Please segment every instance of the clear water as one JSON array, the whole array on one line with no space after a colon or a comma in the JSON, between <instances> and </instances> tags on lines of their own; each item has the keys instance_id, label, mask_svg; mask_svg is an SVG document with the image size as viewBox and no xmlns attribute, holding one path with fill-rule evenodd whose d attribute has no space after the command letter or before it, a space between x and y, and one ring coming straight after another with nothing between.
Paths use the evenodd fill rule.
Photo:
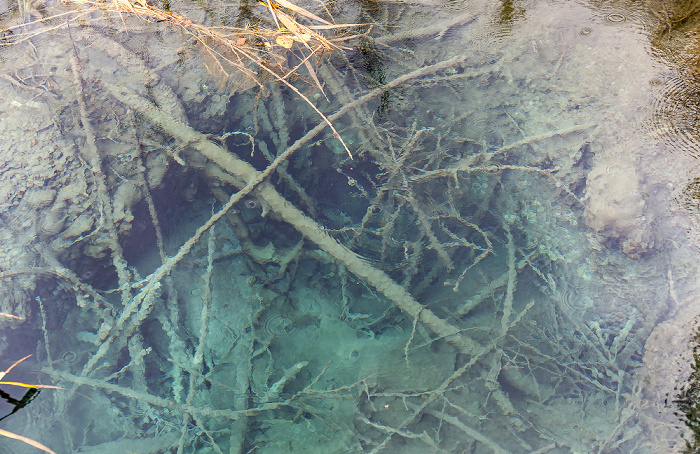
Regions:
<instances>
[{"instance_id":1,"label":"clear water","mask_svg":"<svg viewBox=\"0 0 700 454\"><path fill-rule=\"evenodd\" d=\"M89 12L72 22L70 35L59 19L33 23L48 13L35 5L4 5L4 26L15 26L16 43L2 50L2 227L2 295L0 311L23 319L2 319L2 368L32 353L4 379L64 387L43 390L31 402L0 423L0 428L32 438L59 452L454 453L650 453L682 450L683 424L666 405L688 372L687 345L695 315L697 259L692 222L694 203L685 189L697 174L692 81L682 48L693 41L664 30L657 8L628 3L528 1L470 3L350 3L327 6L339 22L379 24L323 59L314 71L325 92L321 94L304 66L292 83L328 117L381 84L407 79L331 120L353 156L353 160L328 128L304 138L322 120L300 97L282 84L262 78L264 90L222 78L214 59L169 25ZM199 231L243 184L299 139L306 143L265 183L243 197L205 232ZM229 4L211 4L207 8L171 4L198 23L234 25ZM4 385L3 415L15 409L25 390ZM0 453L39 452L17 441L1 438ZM92 165L91 140L99 156L99 167ZM51 31L33 36L19 34L44 27ZM74 11L70 6L48 5L51 11Z\"/></svg>"}]
</instances>

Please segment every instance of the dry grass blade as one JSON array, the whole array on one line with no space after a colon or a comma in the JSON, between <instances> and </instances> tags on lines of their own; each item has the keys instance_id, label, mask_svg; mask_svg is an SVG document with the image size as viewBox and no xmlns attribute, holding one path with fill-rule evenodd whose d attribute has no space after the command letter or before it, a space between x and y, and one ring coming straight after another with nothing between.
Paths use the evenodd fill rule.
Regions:
<instances>
[{"instance_id":1,"label":"dry grass blade","mask_svg":"<svg viewBox=\"0 0 700 454\"><path fill-rule=\"evenodd\" d=\"M287 30L294 35L296 41L300 42L310 50L312 50L308 43L312 38L316 38L321 44L326 44L325 40L321 37L309 29L299 24L290 17L283 13L278 12L277 16L284 25Z\"/></svg>"},{"instance_id":2,"label":"dry grass blade","mask_svg":"<svg viewBox=\"0 0 700 454\"><path fill-rule=\"evenodd\" d=\"M267 6L278 28L280 28L279 22L277 16L271 3L270 0L267 0L266 6Z\"/></svg>"},{"instance_id":3,"label":"dry grass blade","mask_svg":"<svg viewBox=\"0 0 700 454\"><path fill-rule=\"evenodd\" d=\"M8 438L15 439L23 442L34 447L43 451L50 454L56 454L56 453L44 445L38 442L26 437L19 435L15 434L11 432L0 429L0 436L4 436Z\"/></svg>"},{"instance_id":4,"label":"dry grass blade","mask_svg":"<svg viewBox=\"0 0 700 454\"><path fill-rule=\"evenodd\" d=\"M320 25L311 25L307 26L308 29L315 30L330 30L335 29L355 27L364 26L369 26L374 24L368 23L357 23L353 24L342 24ZM329 41L335 42L337 41L346 40L348 36L340 38L335 38ZM352 36L354 37L366 36L366 32L361 34L356 35Z\"/></svg>"},{"instance_id":5,"label":"dry grass blade","mask_svg":"<svg viewBox=\"0 0 700 454\"><path fill-rule=\"evenodd\" d=\"M335 24L333 24L320 18L312 13L291 3L286 0L275 0L278 4L289 9L294 12L321 23L331 26Z\"/></svg>"},{"instance_id":6,"label":"dry grass blade","mask_svg":"<svg viewBox=\"0 0 700 454\"><path fill-rule=\"evenodd\" d=\"M14 363L4 371L0 373L0 380L16 366L28 358L32 356L33 355L27 355Z\"/></svg>"},{"instance_id":7,"label":"dry grass blade","mask_svg":"<svg viewBox=\"0 0 700 454\"><path fill-rule=\"evenodd\" d=\"M316 85L322 94L323 94L327 101L329 101L328 98L323 90L322 86L319 80L316 75L315 71L312 66L308 59L304 59L304 64L306 68L313 80Z\"/></svg>"},{"instance_id":8,"label":"dry grass blade","mask_svg":"<svg viewBox=\"0 0 700 454\"><path fill-rule=\"evenodd\" d=\"M56 386L51 385L29 384L20 382L4 381L0 381L0 385L9 385L35 389L51 389L68 390L68 389Z\"/></svg>"}]
</instances>

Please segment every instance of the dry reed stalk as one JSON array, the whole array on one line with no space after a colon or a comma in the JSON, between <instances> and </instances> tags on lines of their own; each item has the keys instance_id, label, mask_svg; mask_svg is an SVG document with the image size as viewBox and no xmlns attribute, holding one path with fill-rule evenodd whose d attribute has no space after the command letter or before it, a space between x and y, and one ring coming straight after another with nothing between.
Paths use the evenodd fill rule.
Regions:
<instances>
[{"instance_id":1,"label":"dry reed stalk","mask_svg":"<svg viewBox=\"0 0 700 454\"><path fill-rule=\"evenodd\" d=\"M2 429L0 429L0 435L5 437L18 440L43 451L50 454L56 454L56 453L44 445L27 437L22 436Z\"/></svg>"},{"instance_id":2,"label":"dry reed stalk","mask_svg":"<svg viewBox=\"0 0 700 454\"><path fill-rule=\"evenodd\" d=\"M4 317L18 320L22 321L26 320L24 318L16 316L17 315L8 314L4 313L0 313L0 317Z\"/></svg>"}]
</instances>

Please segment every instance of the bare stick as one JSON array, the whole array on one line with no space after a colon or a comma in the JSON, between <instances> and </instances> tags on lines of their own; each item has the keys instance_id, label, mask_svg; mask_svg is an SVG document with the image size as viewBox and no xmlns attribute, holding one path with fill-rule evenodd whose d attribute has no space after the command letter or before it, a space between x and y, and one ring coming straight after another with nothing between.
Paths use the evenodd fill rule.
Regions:
<instances>
[{"instance_id":1,"label":"bare stick","mask_svg":"<svg viewBox=\"0 0 700 454\"><path fill-rule=\"evenodd\" d=\"M293 380L302 369L308 365L308 361L302 361L287 369L281 378L271 386L268 390L262 397L261 403L267 403L279 400L281 394L284 387L289 381Z\"/></svg>"},{"instance_id":2,"label":"bare stick","mask_svg":"<svg viewBox=\"0 0 700 454\"><path fill-rule=\"evenodd\" d=\"M480 442L490 448L495 454L506 454L510 452L502 448L495 442L481 433L461 422L458 418L442 412L436 412L438 411L427 409L425 412L454 426L461 430L469 436Z\"/></svg>"},{"instance_id":3,"label":"bare stick","mask_svg":"<svg viewBox=\"0 0 700 454\"><path fill-rule=\"evenodd\" d=\"M176 403L155 395L150 394L146 392L141 392L99 380L78 376L60 371L48 369L41 369L50 376L76 384L104 390L104 391L121 395L125 397L150 404L154 406L192 414L194 416L202 416L216 418L225 418L231 420L236 420L250 416L254 416L264 411L275 410L280 408L292 406L293 402L289 399L284 401L265 404L252 409L237 411L226 409L215 409L204 406L189 406L185 404Z\"/></svg>"},{"instance_id":4,"label":"bare stick","mask_svg":"<svg viewBox=\"0 0 700 454\"><path fill-rule=\"evenodd\" d=\"M82 126L86 136L86 145L80 148L94 175L98 189L98 194L104 208L105 222L108 233L109 246L112 251L112 260L116 270L122 295L122 301L126 302L131 296L130 275L127 269L127 263L123 256L123 251L119 242L118 232L114 223L112 202L107 189L106 178L101 169L101 161L96 144L96 136L89 119L84 96L77 51L74 46L70 56L71 66L74 79L74 85L76 89L80 115Z\"/></svg>"},{"instance_id":5,"label":"bare stick","mask_svg":"<svg viewBox=\"0 0 700 454\"><path fill-rule=\"evenodd\" d=\"M452 270L454 266L450 257L438 240L431 227L427 216L410 194L409 204L410 204L415 213L422 231L428 238L430 247L435 250L444 263L448 271Z\"/></svg>"},{"instance_id":6,"label":"bare stick","mask_svg":"<svg viewBox=\"0 0 700 454\"><path fill-rule=\"evenodd\" d=\"M207 268L203 276L202 308L200 318L200 328L199 339L192 363L190 374L189 387L185 403L190 407L193 403L196 389L202 373L203 367L204 348L206 344L206 340L208 329L209 312L211 301L211 277L213 270L213 259L215 247L214 236L215 228L212 226L209 233L207 258L208 260ZM190 422L192 417L189 413L183 414L181 437L178 444L178 454L183 454L187 426Z\"/></svg>"},{"instance_id":7,"label":"bare stick","mask_svg":"<svg viewBox=\"0 0 700 454\"><path fill-rule=\"evenodd\" d=\"M517 274L515 258L515 248L513 236L508 225L505 224L506 233L508 240L507 246L508 256L508 281L506 289L506 295L504 300L503 313L501 320L501 335L504 337L510 326L510 320L513 309L513 300L517 277Z\"/></svg>"},{"instance_id":8,"label":"bare stick","mask_svg":"<svg viewBox=\"0 0 700 454\"><path fill-rule=\"evenodd\" d=\"M475 21L479 16L471 13L457 16L441 22L424 27L411 29L410 31L400 32L380 37L375 40L377 43L386 45L408 39L424 38L433 35L437 35L436 39L440 38L450 29L455 27L467 25Z\"/></svg>"},{"instance_id":9,"label":"bare stick","mask_svg":"<svg viewBox=\"0 0 700 454\"><path fill-rule=\"evenodd\" d=\"M48 333L46 326L46 315L44 307L43 302L40 296L36 296L36 300L39 306L41 316L42 320L42 329L47 357L47 361L50 368L53 368L53 365L50 352L50 347Z\"/></svg>"}]
</instances>

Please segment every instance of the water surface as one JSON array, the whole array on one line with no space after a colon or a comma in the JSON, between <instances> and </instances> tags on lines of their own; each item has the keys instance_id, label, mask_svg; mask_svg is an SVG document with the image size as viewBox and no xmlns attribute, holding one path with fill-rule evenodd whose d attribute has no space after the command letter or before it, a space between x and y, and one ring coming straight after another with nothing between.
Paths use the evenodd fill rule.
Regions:
<instances>
[{"instance_id":1,"label":"water surface","mask_svg":"<svg viewBox=\"0 0 700 454\"><path fill-rule=\"evenodd\" d=\"M0 428L32 438L59 452L300 452L645 453L682 451L682 423L666 405L688 373L687 343L694 327L697 259L692 222L694 204L686 189L696 175L692 85L676 31L666 30L653 6L583 2L530 1L462 4L425 2L304 5L323 17L356 24L355 36L308 68L300 60L305 39L269 40L284 65L297 71L287 86L256 68L260 86L236 70L233 58L215 45L206 48L178 29L172 16L158 22L56 5L11 7L1 17L14 31L2 53L2 228L3 312L22 318L3 320L3 367L31 353L5 379L58 386L67 390L44 389L26 406L17 404L26 391L2 386L9 395ZM168 6L200 24L238 26L268 11L215 3L204 7L175 2ZM304 144L263 183L235 194L297 141ZM0 452L37 452L18 441L2 439ZM326 126L304 97L330 118L337 135ZM64 19L40 19L64 11Z\"/></svg>"}]
</instances>

